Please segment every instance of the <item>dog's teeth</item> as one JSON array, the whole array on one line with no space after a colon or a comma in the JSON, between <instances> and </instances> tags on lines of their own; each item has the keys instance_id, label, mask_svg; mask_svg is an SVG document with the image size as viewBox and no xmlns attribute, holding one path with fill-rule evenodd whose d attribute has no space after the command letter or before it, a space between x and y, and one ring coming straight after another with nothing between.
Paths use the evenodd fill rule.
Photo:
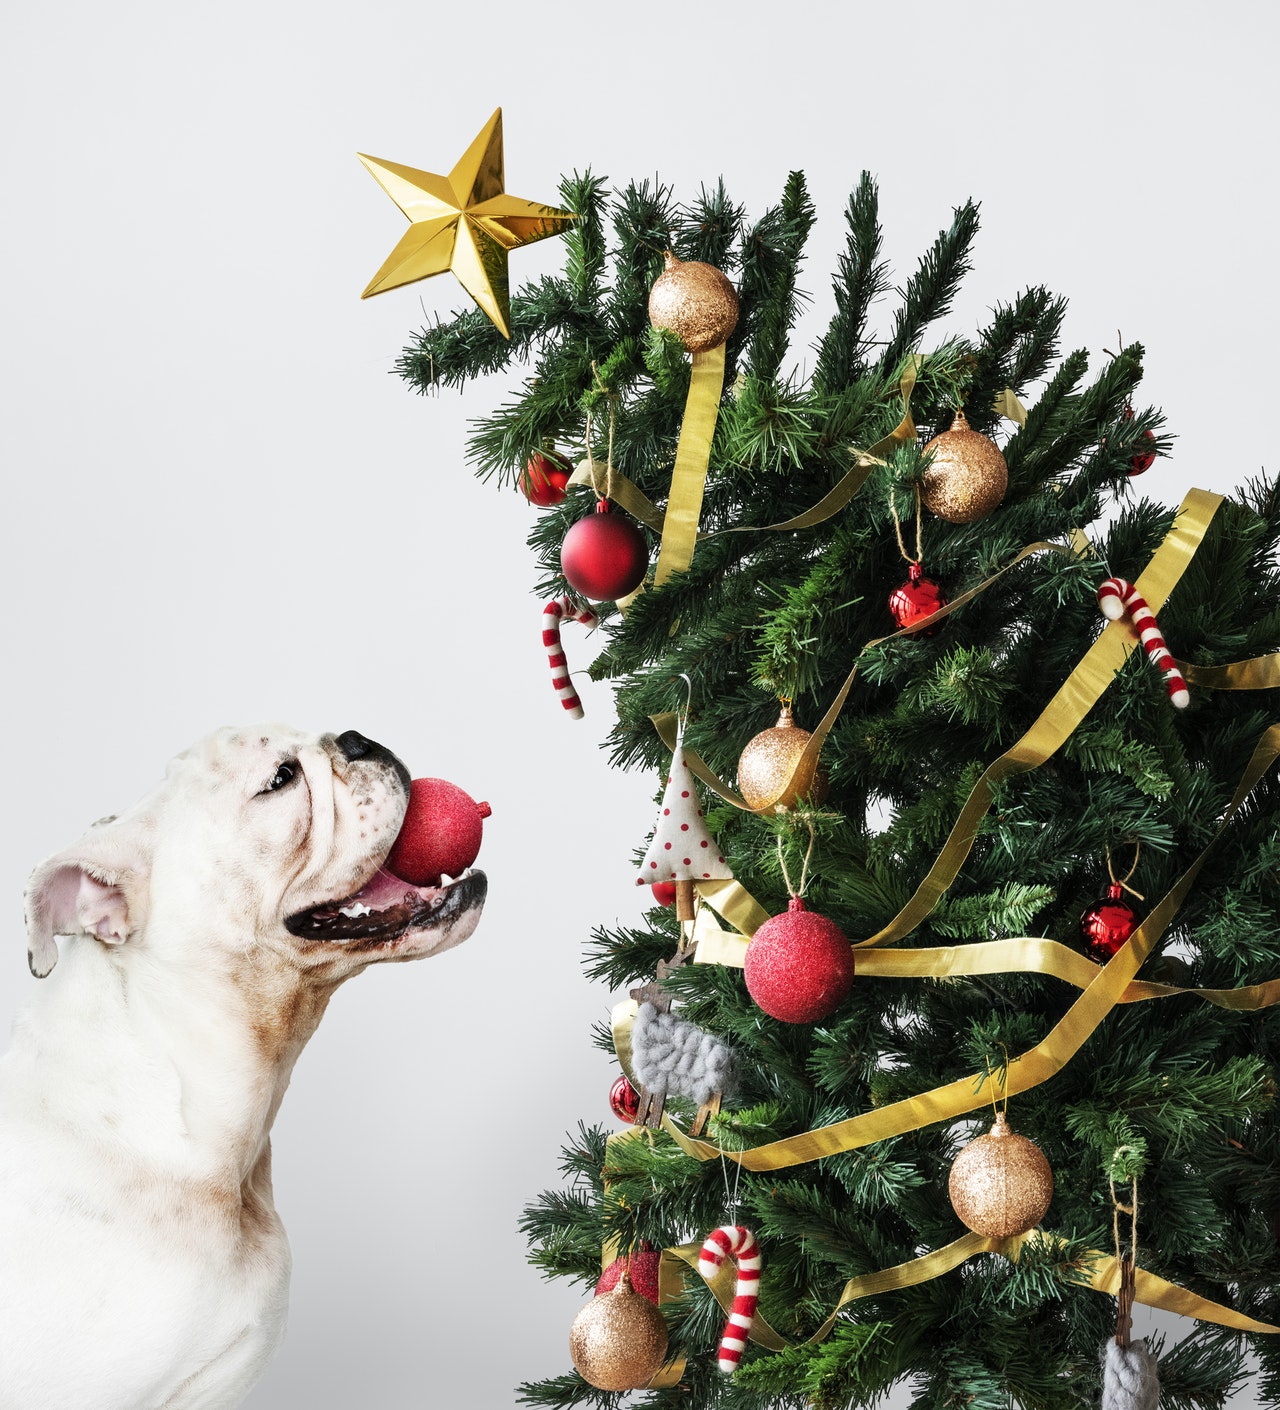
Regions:
<instances>
[{"instance_id":1,"label":"dog's teeth","mask_svg":"<svg viewBox=\"0 0 1280 1410\"><path fill-rule=\"evenodd\" d=\"M372 908L366 904L357 902L340 910L340 914L349 918L359 918L372 912Z\"/></svg>"},{"instance_id":2,"label":"dog's teeth","mask_svg":"<svg viewBox=\"0 0 1280 1410\"><path fill-rule=\"evenodd\" d=\"M452 884L453 878L449 876L449 874L442 872L441 875L441 885L446 887Z\"/></svg>"}]
</instances>

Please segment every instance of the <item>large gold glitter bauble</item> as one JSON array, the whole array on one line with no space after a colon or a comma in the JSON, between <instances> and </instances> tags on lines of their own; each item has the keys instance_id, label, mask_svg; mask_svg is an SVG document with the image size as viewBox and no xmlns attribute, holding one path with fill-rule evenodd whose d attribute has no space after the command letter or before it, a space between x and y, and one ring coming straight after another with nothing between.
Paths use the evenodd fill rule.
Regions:
<instances>
[{"instance_id":1,"label":"large gold glitter bauble","mask_svg":"<svg viewBox=\"0 0 1280 1410\"><path fill-rule=\"evenodd\" d=\"M949 1195L956 1213L969 1230L988 1237L1007 1238L1028 1232L1041 1222L1050 1204L1054 1188L1053 1175L1047 1160L1035 1142L1012 1131L1004 1114L999 1113L989 1133L974 1140L963 1149L952 1165L949 1181Z\"/></svg>"},{"instance_id":2,"label":"large gold glitter bauble","mask_svg":"<svg viewBox=\"0 0 1280 1410\"><path fill-rule=\"evenodd\" d=\"M790 809L800 799L812 794L820 797L825 791L825 780L815 760L800 768L788 785L788 780L811 737L811 733L795 725L790 707L784 704L775 727L761 732L749 741L739 758L737 775L739 792L751 810L762 811L771 806L775 812Z\"/></svg>"},{"instance_id":3,"label":"large gold glitter bauble","mask_svg":"<svg viewBox=\"0 0 1280 1410\"><path fill-rule=\"evenodd\" d=\"M615 1391L644 1388L665 1362L669 1335L664 1317L654 1303L633 1291L625 1269L613 1289L595 1298L577 1316L570 1332L570 1351L575 1368L583 1379L600 1390Z\"/></svg>"},{"instance_id":4,"label":"large gold glitter bauble","mask_svg":"<svg viewBox=\"0 0 1280 1410\"><path fill-rule=\"evenodd\" d=\"M683 262L669 251L665 253L665 271L652 286L648 307L651 324L674 333L691 353L707 351L725 342L736 326L739 306L735 290L722 271L710 264L695 261Z\"/></svg>"},{"instance_id":5,"label":"large gold glitter bauble","mask_svg":"<svg viewBox=\"0 0 1280 1410\"><path fill-rule=\"evenodd\" d=\"M957 411L950 429L937 436L924 447L924 454L932 456L932 463L924 474L921 486L921 500L932 513L949 522L959 524L973 522L986 516L1002 502L1009 483L1006 460L995 442L970 428L962 411Z\"/></svg>"}]
</instances>

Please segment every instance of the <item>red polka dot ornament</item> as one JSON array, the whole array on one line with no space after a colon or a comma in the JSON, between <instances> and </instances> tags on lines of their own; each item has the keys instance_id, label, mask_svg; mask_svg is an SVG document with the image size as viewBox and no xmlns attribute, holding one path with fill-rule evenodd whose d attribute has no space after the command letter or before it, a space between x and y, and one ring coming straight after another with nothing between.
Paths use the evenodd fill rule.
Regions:
<instances>
[{"instance_id":1,"label":"red polka dot ornament","mask_svg":"<svg viewBox=\"0 0 1280 1410\"><path fill-rule=\"evenodd\" d=\"M675 883L677 914L681 920L692 920L692 896L696 882L708 880L730 880L733 874L705 822L694 776L686 760L681 737L672 755L670 774L663 794L653 838L642 861L636 884ZM683 894L687 905L680 905Z\"/></svg>"}]
</instances>

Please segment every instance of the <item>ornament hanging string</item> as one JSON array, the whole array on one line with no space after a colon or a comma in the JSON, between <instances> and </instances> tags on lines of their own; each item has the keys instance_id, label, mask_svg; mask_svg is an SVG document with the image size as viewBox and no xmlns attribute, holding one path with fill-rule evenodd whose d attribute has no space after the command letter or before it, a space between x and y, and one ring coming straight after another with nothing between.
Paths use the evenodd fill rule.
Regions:
<instances>
[{"instance_id":1,"label":"ornament hanging string","mask_svg":"<svg viewBox=\"0 0 1280 1410\"><path fill-rule=\"evenodd\" d=\"M902 556L910 565L920 565L923 559L922 546L922 509L920 487L915 485L915 508L916 550L914 559L906 550L903 538L901 523L897 512L894 491L890 488L889 503L899 549Z\"/></svg>"},{"instance_id":2,"label":"ornament hanging string","mask_svg":"<svg viewBox=\"0 0 1280 1410\"><path fill-rule=\"evenodd\" d=\"M787 867L782 835L778 834L776 840L779 865L790 898L802 898L807 885L809 865L815 843L815 830L811 819L805 818L809 834L809 841L803 858L799 888L793 887Z\"/></svg>"},{"instance_id":3,"label":"ornament hanging string","mask_svg":"<svg viewBox=\"0 0 1280 1410\"><path fill-rule=\"evenodd\" d=\"M1145 901L1145 896L1127 884L1137 868L1140 856L1140 842L1134 841L1135 851L1132 866L1124 878L1117 879L1113 867L1111 853L1109 845L1105 848L1108 873L1112 883L1119 886L1140 900Z\"/></svg>"},{"instance_id":4,"label":"ornament hanging string","mask_svg":"<svg viewBox=\"0 0 1280 1410\"><path fill-rule=\"evenodd\" d=\"M1118 1197L1114 1179L1108 1177L1113 1208L1113 1234L1115 1249L1115 1259L1121 1270L1117 1319L1116 1344L1126 1348L1130 1341L1132 1307L1136 1291L1135 1273L1137 1261L1138 1181L1136 1174L1132 1177L1130 1204L1124 1205ZM1119 1219L1121 1212L1130 1218L1130 1248L1127 1254L1122 1253Z\"/></svg>"}]
</instances>

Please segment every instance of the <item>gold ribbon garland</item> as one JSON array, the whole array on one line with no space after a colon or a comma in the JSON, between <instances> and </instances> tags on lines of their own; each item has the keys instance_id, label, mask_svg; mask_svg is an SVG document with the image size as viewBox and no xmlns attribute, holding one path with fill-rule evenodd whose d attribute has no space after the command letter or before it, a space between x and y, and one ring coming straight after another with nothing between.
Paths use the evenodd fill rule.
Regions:
<instances>
[{"instance_id":1,"label":"gold ribbon garland","mask_svg":"<svg viewBox=\"0 0 1280 1410\"><path fill-rule=\"evenodd\" d=\"M1064 1241L1039 1229L1005 1240L970 1233L934 1252L895 1266L849 1279L825 1322L802 1344L818 1344L830 1334L840 1311L852 1301L913 1286L944 1275L980 1253L999 1253L1016 1262L1023 1248L1029 1245L1061 1245ZM1147 1305L1241 1331L1276 1334L1280 1327L1261 1322L1138 1268L1136 1272L1136 1300ZM1115 1296L1121 1275L1117 1259L1091 1249L1083 1255L1089 1271L1082 1270L1081 1285ZM750 1340L774 1352L793 1346L757 1312L748 1334ZM722 1266L707 1284L726 1313L733 1307L734 1270ZM662 1263L681 1261L697 1271L701 1244L687 1244L663 1250Z\"/></svg>"},{"instance_id":2,"label":"gold ribbon garland","mask_svg":"<svg viewBox=\"0 0 1280 1410\"><path fill-rule=\"evenodd\" d=\"M693 354L690 382L663 523L661 543L654 578L654 586L661 586L674 573L686 571L690 565L698 534L698 527L713 438L718 417L725 370L725 346L721 344L714 348Z\"/></svg>"}]
</instances>

